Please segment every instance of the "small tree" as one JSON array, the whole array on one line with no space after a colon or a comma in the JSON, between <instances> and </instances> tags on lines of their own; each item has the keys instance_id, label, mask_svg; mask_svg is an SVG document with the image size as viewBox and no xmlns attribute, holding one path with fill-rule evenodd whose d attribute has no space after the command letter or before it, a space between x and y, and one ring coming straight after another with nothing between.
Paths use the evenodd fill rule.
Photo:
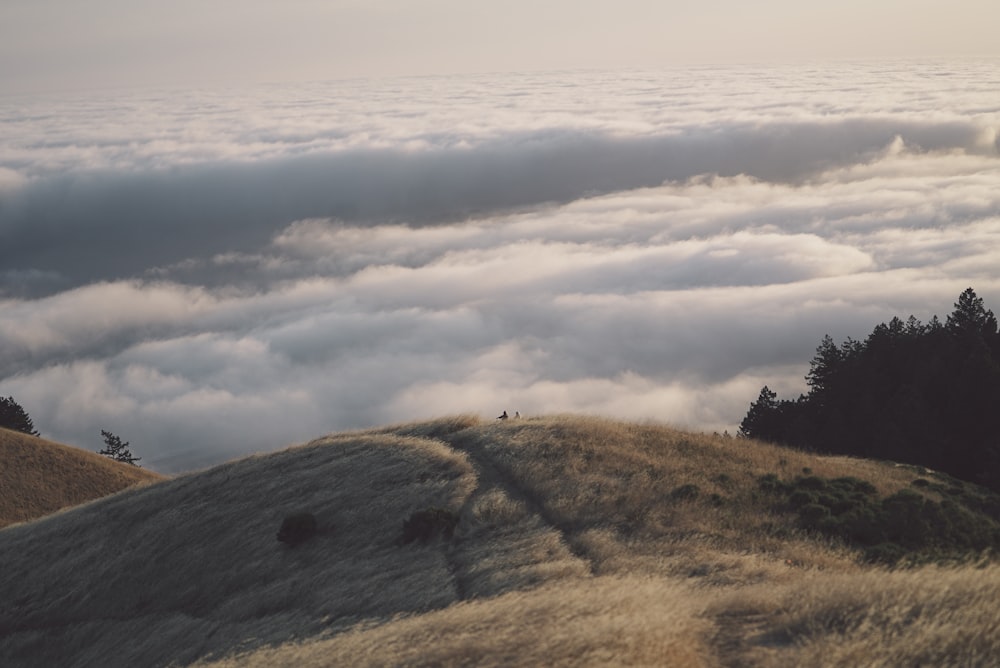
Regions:
<instances>
[{"instance_id":1,"label":"small tree","mask_svg":"<svg viewBox=\"0 0 1000 668\"><path fill-rule=\"evenodd\" d=\"M99 454L107 456L115 461L124 462L134 466L140 466L136 463L142 458L133 457L129 449L129 442L122 442L120 438L111 432L102 430L101 433L106 445L105 449L98 451Z\"/></svg>"},{"instance_id":2,"label":"small tree","mask_svg":"<svg viewBox=\"0 0 1000 668\"><path fill-rule=\"evenodd\" d=\"M772 438L776 431L775 427L780 415L780 404L777 399L777 395L765 385L762 389L757 400L751 404L748 413L741 423L738 435L745 438L756 438L765 439Z\"/></svg>"},{"instance_id":3,"label":"small tree","mask_svg":"<svg viewBox=\"0 0 1000 668\"><path fill-rule=\"evenodd\" d=\"M0 397L0 427L22 432L34 436L40 436L39 432L35 430L31 419L26 412L12 397L4 398Z\"/></svg>"}]
</instances>

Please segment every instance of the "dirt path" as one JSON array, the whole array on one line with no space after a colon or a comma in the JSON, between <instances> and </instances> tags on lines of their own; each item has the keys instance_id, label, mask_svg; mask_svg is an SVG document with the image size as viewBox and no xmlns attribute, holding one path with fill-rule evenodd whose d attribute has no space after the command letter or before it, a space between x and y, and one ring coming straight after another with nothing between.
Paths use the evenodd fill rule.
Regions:
<instances>
[{"instance_id":1,"label":"dirt path","mask_svg":"<svg viewBox=\"0 0 1000 668\"><path fill-rule=\"evenodd\" d=\"M546 513L544 506L503 469L480 443L481 430L462 430L439 438L447 445L466 454L476 470L478 485L462 510L465 516L473 515L478 505L498 498L511 505L523 507L525 511L508 523L490 527L480 532L473 532L465 539L456 543L452 551L457 588L462 598L492 595L523 586L533 586L549 580L569 576L576 577L593 575L595 568L594 561L568 531Z\"/></svg>"}]
</instances>

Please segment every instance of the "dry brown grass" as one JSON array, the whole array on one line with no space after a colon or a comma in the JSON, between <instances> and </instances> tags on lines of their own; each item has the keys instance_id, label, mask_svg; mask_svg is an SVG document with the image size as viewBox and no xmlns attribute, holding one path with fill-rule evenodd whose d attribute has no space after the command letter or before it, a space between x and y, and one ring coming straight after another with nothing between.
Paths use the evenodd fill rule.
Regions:
<instances>
[{"instance_id":1,"label":"dry brown grass","mask_svg":"<svg viewBox=\"0 0 1000 668\"><path fill-rule=\"evenodd\" d=\"M11 524L28 521L117 492L133 485L162 480L163 476L147 470L115 461L97 454L6 429L0 427L0 528Z\"/></svg>"},{"instance_id":2,"label":"dry brown grass","mask_svg":"<svg viewBox=\"0 0 1000 668\"><path fill-rule=\"evenodd\" d=\"M745 583L785 575L787 560L798 566L850 571L857 568L857 555L849 550L795 530L792 518L775 512L769 499L759 492L758 477L770 472L789 479L806 469L823 476L863 475L888 495L907 485L914 475L888 464L843 458L824 458L758 442L689 433L663 426L633 424L601 419L564 416L489 425L452 442L459 448L480 448L537 503L545 518L564 532L572 546L591 559L595 574L652 572L704 577L719 584ZM684 486L697 486L696 497L685 499Z\"/></svg>"},{"instance_id":3,"label":"dry brown grass","mask_svg":"<svg viewBox=\"0 0 1000 668\"><path fill-rule=\"evenodd\" d=\"M996 666L1000 657L1000 566L995 564L982 567L969 566L944 568L932 566L906 571L887 571L875 568L852 574L809 573L792 583L775 586L771 583L742 589L717 600L708 613L720 621L735 616L758 620L757 626L749 630L738 664L781 667L824 666L851 668L859 666Z\"/></svg>"},{"instance_id":4,"label":"dry brown grass","mask_svg":"<svg viewBox=\"0 0 1000 668\"><path fill-rule=\"evenodd\" d=\"M679 668L712 665L711 652L705 642L710 625L701 615L705 604L685 584L658 579L609 577L594 581L546 586L531 590L508 593L489 600L464 602L436 612L396 620L384 625L357 628L331 638L284 645L209 664L220 668L293 666L304 668L337 665L368 666L675 666Z\"/></svg>"},{"instance_id":5,"label":"dry brown grass","mask_svg":"<svg viewBox=\"0 0 1000 668\"><path fill-rule=\"evenodd\" d=\"M338 435L123 493L37 521L0 530L0 560L6 570L0 593L0 663L7 665L361 665L657 665L700 666L997 665L1000 567L972 565L893 572L862 565L854 551L803 532L759 490L758 477L769 472L790 480L807 469L823 477L854 476L872 481L885 496L909 485L916 473L887 463L813 456L756 442L687 433L666 427L569 416L497 422L463 416ZM441 506L461 517L454 540L399 546L401 523L413 510ZM316 538L291 550L273 537L284 514L313 511L322 529Z\"/></svg>"}]
</instances>

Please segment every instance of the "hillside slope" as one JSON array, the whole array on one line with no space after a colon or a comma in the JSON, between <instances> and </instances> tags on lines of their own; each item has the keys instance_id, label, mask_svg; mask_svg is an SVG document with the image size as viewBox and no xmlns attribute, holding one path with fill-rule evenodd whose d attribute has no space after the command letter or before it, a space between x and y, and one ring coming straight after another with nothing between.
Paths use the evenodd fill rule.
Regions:
<instances>
[{"instance_id":1,"label":"hillside slope","mask_svg":"<svg viewBox=\"0 0 1000 668\"><path fill-rule=\"evenodd\" d=\"M800 492L797 481L865 480L861 496L869 505L910 492L930 502L944 493L935 475L885 463L814 456L755 442L685 433L665 427L565 416L498 423L463 417L328 436L311 443L132 490L46 518L0 531L0 557L8 576L0 584L0 642L2 665L125 666L129 665L308 666L349 665L845 665L987 665L1000 655L1000 568L989 562L892 571L864 563L865 549L809 528L781 490ZM453 537L403 543L403 524L414 512L429 509L460 518ZM294 549L275 540L283 517L305 510L316 515L319 532Z\"/></svg>"},{"instance_id":2,"label":"hillside slope","mask_svg":"<svg viewBox=\"0 0 1000 668\"><path fill-rule=\"evenodd\" d=\"M59 510L112 494L135 484L161 480L162 476L147 470L115 461L100 455L0 427L0 528L18 522L26 522Z\"/></svg>"}]
</instances>

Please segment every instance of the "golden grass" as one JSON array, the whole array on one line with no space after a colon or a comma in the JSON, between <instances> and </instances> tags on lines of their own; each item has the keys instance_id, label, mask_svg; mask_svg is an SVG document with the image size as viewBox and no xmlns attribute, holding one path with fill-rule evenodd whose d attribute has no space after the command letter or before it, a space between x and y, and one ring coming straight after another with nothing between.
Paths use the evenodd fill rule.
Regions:
<instances>
[{"instance_id":1,"label":"golden grass","mask_svg":"<svg viewBox=\"0 0 1000 668\"><path fill-rule=\"evenodd\" d=\"M648 572L682 575L699 574L720 583L750 582L783 574L786 560L802 567L849 570L857 568L855 553L795 530L791 518L774 512L769 501L758 489L758 477L769 472L790 478L806 469L823 476L863 475L887 494L906 486L914 475L887 464L842 458L824 458L758 442L682 432L665 426L630 424L601 419L565 416L497 424L483 428L454 445L461 448L479 447L538 504L544 516L563 531L572 545L589 556L597 574ZM699 488L696 498L686 499L678 491L691 484Z\"/></svg>"},{"instance_id":2,"label":"golden grass","mask_svg":"<svg viewBox=\"0 0 1000 668\"><path fill-rule=\"evenodd\" d=\"M994 564L985 566L943 567L929 566L907 571L887 571L875 568L852 574L808 573L793 583L776 586L770 583L746 588L717 600L708 612L719 620L734 615L768 620L751 632L739 661L744 665L791 667L802 666L993 666L1000 660L1000 566Z\"/></svg>"},{"instance_id":3,"label":"golden grass","mask_svg":"<svg viewBox=\"0 0 1000 668\"><path fill-rule=\"evenodd\" d=\"M25 522L53 513L59 510L109 495L136 484L162 480L163 476L147 470L115 461L103 456L11 430L0 428L0 528L14 523Z\"/></svg>"},{"instance_id":4,"label":"golden grass","mask_svg":"<svg viewBox=\"0 0 1000 668\"><path fill-rule=\"evenodd\" d=\"M290 644L233 657L210 665L219 668L253 667L390 666L675 666L679 668L711 665L711 653L704 641L710 625L700 616L704 606L685 584L660 579L615 577L567 586L551 585L524 592L511 592L486 601L463 602L437 612L394 620L388 624L371 627L360 627L331 638Z\"/></svg>"},{"instance_id":5,"label":"golden grass","mask_svg":"<svg viewBox=\"0 0 1000 668\"><path fill-rule=\"evenodd\" d=\"M801 531L758 487L758 477L769 472L789 480L807 470L824 477L854 476L870 480L884 496L908 486L916 474L906 467L849 458L824 458L752 441L687 433L663 426L568 416L496 422L463 416L327 436L307 444L125 492L53 516L0 531L0 561L6 569L0 592L0 665L218 665L222 666L553 665L789 666L996 665L1000 652L1000 567L971 565L892 572L861 564L855 551ZM402 522L413 510L444 506L462 518L453 540L398 545ZM292 550L273 537L284 515L312 511L319 520L320 535Z\"/></svg>"}]
</instances>

